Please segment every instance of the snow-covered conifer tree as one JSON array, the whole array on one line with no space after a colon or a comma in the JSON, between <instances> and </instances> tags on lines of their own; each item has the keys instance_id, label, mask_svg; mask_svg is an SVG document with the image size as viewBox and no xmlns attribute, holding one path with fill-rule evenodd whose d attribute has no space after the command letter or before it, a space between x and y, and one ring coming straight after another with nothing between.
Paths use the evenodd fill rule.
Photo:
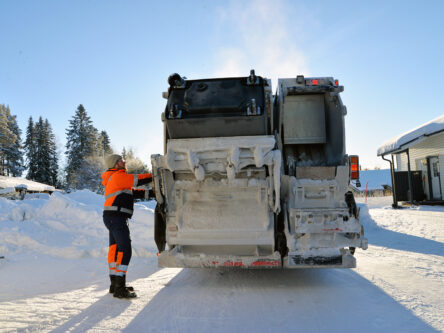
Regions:
<instances>
[{"instance_id":1,"label":"snow-covered conifer tree","mask_svg":"<svg viewBox=\"0 0 444 333\"><path fill-rule=\"evenodd\" d=\"M78 189L82 189L86 188L97 193L101 193L102 195L104 189L101 183L101 175L106 168L105 167L103 158L100 156L94 155L96 156L90 156L83 161L77 172L73 173L71 180L71 188Z\"/></svg>"},{"instance_id":2,"label":"snow-covered conifer tree","mask_svg":"<svg viewBox=\"0 0 444 333\"><path fill-rule=\"evenodd\" d=\"M24 165L24 161L23 156L21 134L22 132L17 123L16 116L10 115L9 114L8 125L9 128L15 136L16 138L15 142L10 144L10 145L6 152L7 170L7 174L14 177L18 177L21 176L25 168Z\"/></svg>"},{"instance_id":3,"label":"snow-covered conifer tree","mask_svg":"<svg viewBox=\"0 0 444 333\"><path fill-rule=\"evenodd\" d=\"M45 118L44 126L47 137L48 146L49 164L49 173L48 171L49 179L49 185L58 186L58 160L57 147L54 132L53 134L52 128L48 120Z\"/></svg>"},{"instance_id":4,"label":"snow-covered conifer tree","mask_svg":"<svg viewBox=\"0 0 444 333\"><path fill-rule=\"evenodd\" d=\"M14 146L17 140L17 136L15 134L11 129L9 124L9 120L11 116L9 107L2 104L0 106L0 175L8 175L9 171L8 166L7 155L10 150L12 146Z\"/></svg>"},{"instance_id":5,"label":"snow-covered conifer tree","mask_svg":"<svg viewBox=\"0 0 444 333\"><path fill-rule=\"evenodd\" d=\"M36 181L48 184L50 183L50 178L49 174L50 166L50 158L48 136L47 130L44 122L42 117L40 117L34 128L36 144L36 159L35 163L37 164L37 172L34 179Z\"/></svg>"},{"instance_id":6,"label":"snow-covered conifer tree","mask_svg":"<svg viewBox=\"0 0 444 333\"><path fill-rule=\"evenodd\" d=\"M132 148L129 148L127 151L124 146L123 151L125 152L126 166L129 174L130 173L138 174L142 173L146 173L150 172L148 167L140 158L136 157L134 152ZM123 157L123 152L122 155Z\"/></svg>"},{"instance_id":7,"label":"snow-covered conifer tree","mask_svg":"<svg viewBox=\"0 0 444 333\"><path fill-rule=\"evenodd\" d=\"M108 135L106 131L105 132L104 130L100 132L98 140L98 155L104 157L109 154L111 154L114 152L113 151L110 144L110 140Z\"/></svg>"},{"instance_id":8,"label":"snow-covered conifer tree","mask_svg":"<svg viewBox=\"0 0 444 333\"><path fill-rule=\"evenodd\" d=\"M82 104L80 104L77 109L73 118L69 121L70 125L66 132L67 136L66 151L65 153L67 157L67 165L65 170L66 174L66 183L69 188L81 189L84 188L90 188L88 184L82 181L84 171L85 173L84 167L88 158L97 156L97 149L98 131L93 125L91 120ZM100 179L100 172L97 177Z\"/></svg>"},{"instance_id":9,"label":"snow-covered conifer tree","mask_svg":"<svg viewBox=\"0 0 444 333\"><path fill-rule=\"evenodd\" d=\"M24 145L26 157L26 166L28 170L27 173L26 178L32 180L36 179L38 169L36 151L37 153L37 147L35 129L35 125L31 116L28 121L28 124L26 132L26 137Z\"/></svg>"},{"instance_id":10,"label":"snow-covered conifer tree","mask_svg":"<svg viewBox=\"0 0 444 333\"><path fill-rule=\"evenodd\" d=\"M31 116L28 122L27 133L25 143L25 147L27 158L28 173L26 178L50 185L57 186L58 184L58 159L56 147L55 137L48 119L39 118L38 122L34 123Z\"/></svg>"}]
</instances>

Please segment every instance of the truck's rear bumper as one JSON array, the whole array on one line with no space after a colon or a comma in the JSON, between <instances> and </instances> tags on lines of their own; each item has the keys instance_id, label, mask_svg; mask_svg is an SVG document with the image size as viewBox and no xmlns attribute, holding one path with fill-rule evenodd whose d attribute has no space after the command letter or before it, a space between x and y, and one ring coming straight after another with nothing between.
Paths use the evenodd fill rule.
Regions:
<instances>
[{"instance_id":1,"label":"truck's rear bumper","mask_svg":"<svg viewBox=\"0 0 444 333\"><path fill-rule=\"evenodd\" d=\"M276 252L268 256L246 256L224 255L189 254L189 253L185 254L179 251L177 246L174 249L162 252L159 256L158 261L158 265L161 267L173 267L204 268L227 267L250 268L252 269L257 268L281 268L281 259L280 254Z\"/></svg>"},{"instance_id":2,"label":"truck's rear bumper","mask_svg":"<svg viewBox=\"0 0 444 333\"><path fill-rule=\"evenodd\" d=\"M244 256L222 255L186 254L179 251L177 247L171 250L162 252L159 256L157 264L161 267L200 268L232 267L251 269L270 269L283 268L287 269L306 268L356 268L356 259L347 250L345 253L334 256L323 256L319 255L305 256L295 253L291 253L282 259L278 252L268 256Z\"/></svg>"},{"instance_id":3,"label":"truck's rear bumper","mask_svg":"<svg viewBox=\"0 0 444 333\"><path fill-rule=\"evenodd\" d=\"M329 257L323 256L310 256L306 257L301 255L289 253L287 257L284 258L283 263L283 267L287 269L304 268L356 268L356 260L354 256L347 252L341 255L333 256Z\"/></svg>"}]
</instances>

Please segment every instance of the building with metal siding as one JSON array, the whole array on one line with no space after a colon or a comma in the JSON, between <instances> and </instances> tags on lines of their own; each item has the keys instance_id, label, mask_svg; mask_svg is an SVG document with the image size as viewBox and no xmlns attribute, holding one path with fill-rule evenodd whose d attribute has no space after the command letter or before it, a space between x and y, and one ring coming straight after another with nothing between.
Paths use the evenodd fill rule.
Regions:
<instances>
[{"instance_id":1,"label":"building with metal siding","mask_svg":"<svg viewBox=\"0 0 444 333\"><path fill-rule=\"evenodd\" d=\"M394 189L393 193L394 199L394 206L397 206L397 201L409 201L413 203L415 201L444 201L444 175L441 176L440 168L444 166L444 115L388 141L378 149L378 155L390 163L392 172L392 181ZM391 154L391 161L385 157Z\"/></svg>"}]
</instances>

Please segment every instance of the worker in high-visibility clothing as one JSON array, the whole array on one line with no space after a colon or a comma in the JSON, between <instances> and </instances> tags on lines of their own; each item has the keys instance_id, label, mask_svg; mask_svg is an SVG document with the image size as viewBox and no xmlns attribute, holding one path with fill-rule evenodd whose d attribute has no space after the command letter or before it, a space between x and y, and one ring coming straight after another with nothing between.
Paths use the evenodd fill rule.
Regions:
<instances>
[{"instance_id":1,"label":"worker in high-visibility clothing","mask_svg":"<svg viewBox=\"0 0 444 333\"><path fill-rule=\"evenodd\" d=\"M105 187L105 201L103 215L104 224L109 231L109 249L108 256L109 274L111 282L109 291L114 297L123 298L132 298L137 296L132 287L126 286L126 275L132 252L130 234L128 223L128 219L132 217L133 211L134 199L141 198L151 198L150 192L143 189L135 189L132 187L148 184L153 181L151 173L141 174L128 174L126 170L126 163L122 156L115 154L105 157L105 165L109 169L102 174L102 183Z\"/></svg>"}]
</instances>

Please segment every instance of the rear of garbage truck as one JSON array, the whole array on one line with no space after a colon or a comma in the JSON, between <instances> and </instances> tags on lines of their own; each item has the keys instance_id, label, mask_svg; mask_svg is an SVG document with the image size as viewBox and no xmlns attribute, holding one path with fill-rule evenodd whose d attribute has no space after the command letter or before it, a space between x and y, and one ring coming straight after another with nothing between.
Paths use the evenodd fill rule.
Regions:
<instances>
[{"instance_id":1,"label":"rear of garbage truck","mask_svg":"<svg viewBox=\"0 0 444 333\"><path fill-rule=\"evenodd\" d=\"M159 267L230 267L255 268L356 267L356 261L353 255L356 248L366 249L367 245L359 219L359 210L348 187L352 176L357 179L357 172L353 173L351 167L356 168L356 156L349 157L345 152L344 117L347 111L339 96L343 89L332 77L306 78L302 76L278 80L277 94L272 93L271 81L252 72L246 77L187 80L176 74L170 76L168 92L164 93L168 103L162 115L165 144L164 155L151 156L157 205L155 212L155 238L159 251Z\"/></svg>"}]
</instances>

